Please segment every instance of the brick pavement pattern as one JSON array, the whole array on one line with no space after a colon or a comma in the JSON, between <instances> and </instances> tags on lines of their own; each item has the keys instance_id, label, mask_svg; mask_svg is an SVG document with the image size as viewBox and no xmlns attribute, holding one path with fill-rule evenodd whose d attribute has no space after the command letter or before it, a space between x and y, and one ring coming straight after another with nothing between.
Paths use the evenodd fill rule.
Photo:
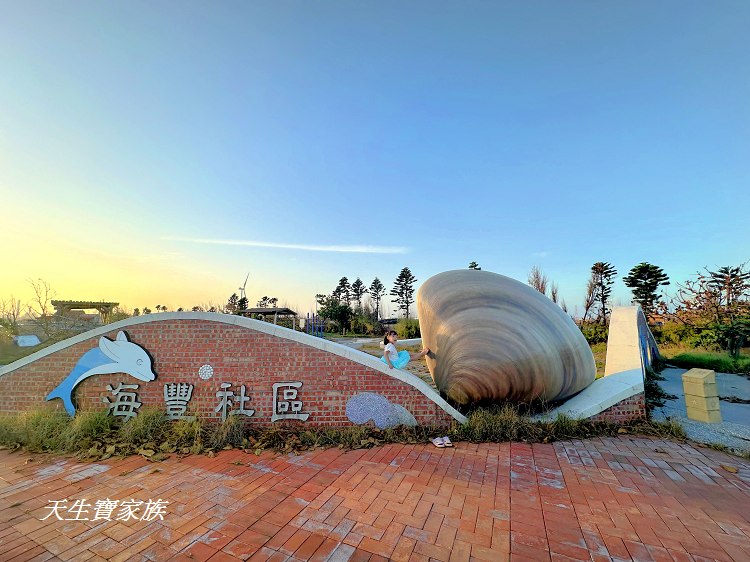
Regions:
<instances>
[{"instance_id":1,"label":"brick pavement pattern","mask_svg":"<svg viewBox=\"0 0 750 562\"><path fill-rule=\"evenodd\" d=\"M0 560L5 561L198 561L220 562L242 560L299 561L501 561L631 560L646 561L750 561L750 463L713 450L670 441L624 436L549 444L455 444L455 448L437 449L430 445L395 445L345 452L338 449L318 450L295 456L224 451L211 458L205 456L173 457L162 463L150 463L140 456L85 465L70 459L0 451ZM85 499L90 503L104 499L169 500L163 521L59 520L51 516L50 501Z\"/></svg>"}]
</instances>

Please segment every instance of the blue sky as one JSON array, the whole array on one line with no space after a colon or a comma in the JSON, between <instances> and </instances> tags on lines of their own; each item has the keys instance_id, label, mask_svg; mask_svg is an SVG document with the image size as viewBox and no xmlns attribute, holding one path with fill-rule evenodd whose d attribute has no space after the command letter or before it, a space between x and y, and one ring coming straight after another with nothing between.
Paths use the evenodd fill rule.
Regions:
<instances>
[{"instance_id":1,"label":"blue sky","mask_svg":"<svg viewBox=\"0 0 750 562\"><path fill-rule=\"evenodd\" d=\"M247 291L251 302L269 294L304 312L313 306L315 293L330 292L342 275L369 283L377 275L389 290L400 269L408 265L419 280L476 261L485 269L523 280L536 264L555 282L572 312L581 303L591 263L609 260L620 272L614 298L627 305L630 295L620 279L641 260L659 265L677 282L705 266L737 265L750 259L747 216L750 173L750 3L738 2L512 2L237 2L201 3L1 2L0 43L0 195L6 227L0 297L28 295L28 278L45 278L63 298L114 299L130 307L167 303L171 308L227 299L250 271ZM255 245L201 243L196 240L249 241Z\"/></svg>"}]
</instances>

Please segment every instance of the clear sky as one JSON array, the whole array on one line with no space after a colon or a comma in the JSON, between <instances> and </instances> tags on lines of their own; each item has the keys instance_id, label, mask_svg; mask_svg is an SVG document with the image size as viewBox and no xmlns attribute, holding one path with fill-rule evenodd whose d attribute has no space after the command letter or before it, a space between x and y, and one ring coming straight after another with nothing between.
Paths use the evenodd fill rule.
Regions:
<instances>
[{"instance_id":1,"label":"clear sky","mask_svg":"<svg viewBox=\"0 0 750 562\"><path fill-rule=\"evenodd\" d=\"M620 271L614 298L627 305L630 295L621 278L641 260L660 265L675 282L706 266L738 265L750 259L750 8L748 1L519 2L301 2L50 2L0 1L0 299L30 296L29 278L44 278L63 299L115 300L130 308L165 304L171 309L227 300L250 272L247 291L251 304L268 294L304 313L314 306L314 294L330 292L342 276L370 283L377 275L389 290L400 270L407 265L419 281L476 260L485 269L524 280L534 264L556 282L572 313L582 300L591 264L608 260Z\"/></svg>"}]
</instances>

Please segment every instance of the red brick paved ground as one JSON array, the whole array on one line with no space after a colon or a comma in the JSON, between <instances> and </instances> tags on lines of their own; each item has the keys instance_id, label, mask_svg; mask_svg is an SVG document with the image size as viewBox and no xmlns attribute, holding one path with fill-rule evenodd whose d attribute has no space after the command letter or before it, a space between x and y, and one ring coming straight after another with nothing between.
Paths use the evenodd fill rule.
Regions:
<instances>
[{"instance_id":1,"label":"red brick paved ground","mask_svg":"<svg viewBox=\"0 0 750 562\"><path fill-rule=\"evenodd\" d=\"M408 561L529 560L750 561L750 463L715 451L667 441L625 437L540 445L458 443L454 449L439 450L429 445L398 445L348 452L333 449L286 457L267 453L259 457L229 450L214 457L196 456L152 465L140 457L85 465L65 459L0 451L0 560L100 560L213 561L253 560ZM50 515L49 501L85 499L90 503L104 499L169 500L164 521L124 521L111 520L58 521Z\"/></svg>"}]
</instances>

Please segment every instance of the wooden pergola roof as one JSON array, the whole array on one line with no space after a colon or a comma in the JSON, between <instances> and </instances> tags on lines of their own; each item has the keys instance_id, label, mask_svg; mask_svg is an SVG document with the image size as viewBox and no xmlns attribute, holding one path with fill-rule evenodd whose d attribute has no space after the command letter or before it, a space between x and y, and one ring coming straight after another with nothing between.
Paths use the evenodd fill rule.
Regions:
<instances>
[{"instance_id":1,"label":"wooden pergola roof","mask_svg":"<svg viewBox=\"0 0 750 562\"><path fill-rule=\"evenodd\" d=\"M292 316L297 316L296 312L288 308L251 308L239 311L239 314L244 315L258 314L265 315Z\"/></svg>"},{"instance_id":2,"label":"wooden pergola roof","mask_svg":"<svg viewBox=\"0 0 750 562\"><path fill-rule=\"evenodd\" d=\"M59 315L63 315L67 312L71 312L74 310L87 310L94 309L99 312L103 320L108 320L114 308L120 304L117 302L90 301L56 300L50 300L51 304L55 307L55 314Z\"/></svg>"}]
</instances>

